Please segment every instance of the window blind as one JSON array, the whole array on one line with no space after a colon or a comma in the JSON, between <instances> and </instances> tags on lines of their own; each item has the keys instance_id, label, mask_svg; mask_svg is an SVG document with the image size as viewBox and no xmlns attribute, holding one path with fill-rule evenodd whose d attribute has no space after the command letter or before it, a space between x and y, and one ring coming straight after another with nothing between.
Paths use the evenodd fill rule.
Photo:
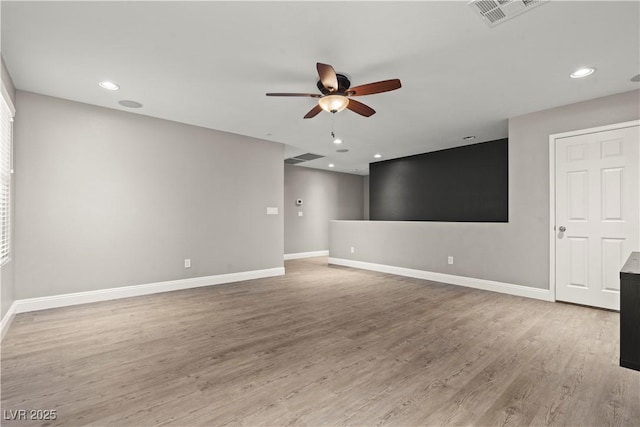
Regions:
<instances>
[{"instance_id":1,"label":"window blind","mask_svg":"<svg viewBox=\"0 0 640 427\"><path fill-rule=\"evenodd\" d=\"M4 96L0 96L0 265L4 264L10 257L11 233L11 190L12 156L12 145L13 115L12 110Z\"/></svg>"}]
</instances>

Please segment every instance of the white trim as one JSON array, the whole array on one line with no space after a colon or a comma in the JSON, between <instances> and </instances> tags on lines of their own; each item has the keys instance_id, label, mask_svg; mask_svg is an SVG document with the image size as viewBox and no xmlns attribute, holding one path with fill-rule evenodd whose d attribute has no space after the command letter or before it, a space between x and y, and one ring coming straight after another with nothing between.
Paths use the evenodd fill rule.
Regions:
<instances>
[{"instance_id":1,"label":"white trim","mask_svg":"<svg viewBox=\"0 0 640 427\"><path fill-rule=\"evenodd\" d=\"M555 261L556 257L555 234L555 157L555 135L550 135L549 140L549 184L550 188L549 217L549 252L550 256L549 273L549 288L551 296L555 299L556 297L556 266Z\"/></svg>"},{"instance_id":2,"label":"white trim","mask_svg":"<svg viewBox=\"0 0 640 427\"><path fill-rule=\"evenodd\" d=\"M16 313L16 302L14 301L10 307L5 315L0 322L0 341L4 339L5 335L9 328L12 323Z\"/></svg>"},{"instance_id":3,"label":"white trim","mask_svg":"<svg viewBox=\"0 0 640 427\"><path fill-rule=\"evenodd\" d=\"M578 130L553 134L549 135L549 183L550 187L549 212L550 227L549 234L550 274L549 280L550 294L555 302L556 297L556 277L555 273L556 267L556 256L555 215L556 211L555 200L555 143L557 139L594 133L626 128L640 126L640 120L634 120L625 122Z\"/></svg>"},{"instance_id":4,"label":"white trim","mask_svg":"<svg viewBox=\"0 0 640 427\"><path fill-rule=\"evenodd\" d=\"M406 268L338 258L329 258L329 264L338 265L362 269L427 280L484 290L547 301L554 301L549 290L535 288L519 285L487 280L434 272Z\"/></svg>"},{"instance_id":5,"label":"white trim","mask_svg":"<svg viewBox=\"0 0 640 427\"><path fill-rule=\"evenodd\" d=\"M21 313L82 304L117 299L195 288L263 278L284 275L285 271L284 267L275 268L217 275L184 279L137 285L58 295L18 300L14 301L15 313Z\"/></svg>"},{"instance_id":6,"label":"white trim","mask_svg":"<svg viewBox=\"0 0 640 427\"><path fill-rule=\"evenodd\" d=\"M553 139L564 138L601 132L626 128L640 126L640 120L634 120L630 121L613 124L589 128L570 131L559 133L554 134L550 135L550 141L553 137Z\"/></svg>"},{"instance_id":7,"label":"white trim","mask_svg":"<svg viewBox=\"0 0 640 427\"><path fill-rule=\"evenodd\" d=\"M323 250L319 251L305 252L298 253L284 254L284 260L289 260L307 258L316 257L329 256L329 250Z\"/></svg>"}]
</instances>

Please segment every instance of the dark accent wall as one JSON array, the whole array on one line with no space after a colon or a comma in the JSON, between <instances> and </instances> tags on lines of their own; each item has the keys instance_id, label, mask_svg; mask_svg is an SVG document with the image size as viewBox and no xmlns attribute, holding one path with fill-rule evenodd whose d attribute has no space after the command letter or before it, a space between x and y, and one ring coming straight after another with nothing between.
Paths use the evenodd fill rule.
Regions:
<instances>
[{"instance_id":1,"label":"dark accent wall","mask_svg":"<svg viewBox=\"0 0 640 427\"><path fill-rule=\"evenodd\" d=\"M508 222L508 139L502 139L380 162L370 164L370 220L399 221L491 222Z\"/></svg>"}]
</instances>

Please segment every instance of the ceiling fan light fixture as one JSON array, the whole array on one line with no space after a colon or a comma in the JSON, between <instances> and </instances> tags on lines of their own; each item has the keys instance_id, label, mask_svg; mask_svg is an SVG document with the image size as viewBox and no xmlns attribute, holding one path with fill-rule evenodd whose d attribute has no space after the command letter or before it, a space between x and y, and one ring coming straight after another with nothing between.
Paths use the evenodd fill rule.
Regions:
<instances>
[{"instance_id":1,"label":"ceiling fan light fixture","mask_svg":"<svg viewBox=\"0 0 640 427\"><path fill-rule=\"evenodd\" d=\"M325 95L318 100L318 105L324 110L328 112L334 113L339 112L343 110L347 107L349 103L349 99L345 96L341 95Z\"/></svg>"}]
</instances>

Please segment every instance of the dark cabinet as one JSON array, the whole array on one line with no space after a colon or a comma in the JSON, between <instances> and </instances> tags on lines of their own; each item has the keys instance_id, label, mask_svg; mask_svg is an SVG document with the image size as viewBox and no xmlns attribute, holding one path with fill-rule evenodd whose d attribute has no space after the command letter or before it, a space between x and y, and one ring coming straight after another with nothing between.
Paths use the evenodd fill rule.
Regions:
<instances>
[{"instance_id":1,"label":"dark cabinet","mask_svg":"<svg viewBox=\"0 0 640 427\"><path fill-rule=\"evenodd\" d=\"M640 252L633 252L630 256L620 272L620 366L636 370L640 370Z\"/></svg>"}]
</instances>

